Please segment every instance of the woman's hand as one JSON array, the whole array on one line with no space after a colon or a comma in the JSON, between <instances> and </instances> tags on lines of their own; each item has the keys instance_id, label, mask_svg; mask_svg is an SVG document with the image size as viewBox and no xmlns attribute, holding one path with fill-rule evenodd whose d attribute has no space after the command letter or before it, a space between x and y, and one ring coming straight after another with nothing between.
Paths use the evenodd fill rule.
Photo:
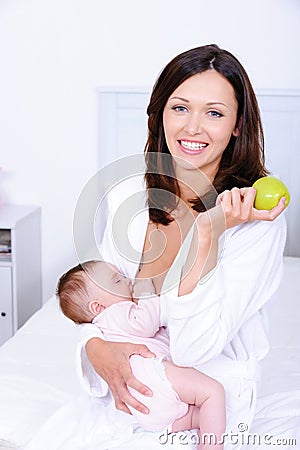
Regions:
<instances>
[{"instance_id":1,"label":"woman's hand","mask_svg":"<svg viewBox=\"0 0 300 450\"><path fill-rule=\"evenodd\" d=\"M223 192L217 197L216 206L221 205L223 210L225 222L225 228L230 228L239 224L254 220L261 220L272 221L282 213L285 208L285 197L281 198L277 206L270 210L258 210L254 208L254 203L256 192L255 188L249 187L247 188L234 188Z\"/></svg>"},{"instance_id":2,"label":"woman's hand","mask_svg":"<svg viewBox=\"0 0 300 450\"><path fill-rule=\"evenodd\" d=\"M98 338L92 338L87 342L86 347L87 355L96 372L104 379L110 388L115 401L116 408L127 413L131 414L126 404L147 415L150 411L141 403L132 396L127 389L127 385L144 395L151 396L152 394L151 390L136 379L133 374L129 362L130 356L134 354L144 357L154 357L155 355L144 345L140 345L128 343L112 342L108 342Z\"/></svg>"},{"instance_id":3,"label":"woman's hand","mask_svg":"<svg viewBox=\"0 0 300 450\"><path fill-rule=\"evenodd\" d=\"M208 274L217 264L218 252L218 240L224 230L253 220L262 220L271 221L281 214L285 207L285 198L281 199L276 207L269 211L265 210L258 210L253 207L256 191L253 187L247 188L235 188L223 192L217 197L216 206L208 211L199 214L195 222L196 226L190 250L182 273L181 282L179 288L179 296L189 294L195 287L201 278Z\"/></svg>"}]
</instances>

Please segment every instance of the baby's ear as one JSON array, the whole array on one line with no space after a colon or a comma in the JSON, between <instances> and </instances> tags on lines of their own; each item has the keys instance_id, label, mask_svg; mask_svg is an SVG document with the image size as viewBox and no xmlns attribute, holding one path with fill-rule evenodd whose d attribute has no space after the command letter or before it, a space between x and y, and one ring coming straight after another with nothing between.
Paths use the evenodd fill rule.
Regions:
<instances>
[{"instance_id":1,"label":"baby's ear","mask_svg":"<svg viewBox=\"0 0 300 450\"><path fill-rule=\"evenodd\" d=\"M90 302L88 306L91 313L96 316L97 315L101 313L105 308L101 303L101 302L97 300L94 300Z\"/></svg>"}]
</instances>

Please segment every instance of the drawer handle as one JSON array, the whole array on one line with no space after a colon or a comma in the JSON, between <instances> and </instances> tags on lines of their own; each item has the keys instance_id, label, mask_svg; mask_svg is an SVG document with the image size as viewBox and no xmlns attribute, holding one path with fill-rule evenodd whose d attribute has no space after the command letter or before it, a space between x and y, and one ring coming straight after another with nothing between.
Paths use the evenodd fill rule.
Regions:
<instances>
[{"instance_id":1,"label":"drawer handle","mask_svg":"<svg viewBox=\"0 0 300 450\"><path fill-rule=\"evenodd\" d=\"M4 317L6 316L6 313L5 312L1 312L1 316Z\"/></svg>"}]
</instances>

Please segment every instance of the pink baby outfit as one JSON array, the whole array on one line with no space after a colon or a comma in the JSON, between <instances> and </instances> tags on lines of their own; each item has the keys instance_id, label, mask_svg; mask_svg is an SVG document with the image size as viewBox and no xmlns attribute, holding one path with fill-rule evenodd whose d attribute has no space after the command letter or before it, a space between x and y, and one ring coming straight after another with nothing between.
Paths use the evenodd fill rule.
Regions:
<instances>
[{"instance_id":1,"label":"pink baby outfit","mask_svg":"<svg viewBox=\"0 0 300 450\"><path fill-rule=\"evenodd\" d=\"M105 339L112 341L145 344L150 350L156 354L156 358L147 358L137 355L131 356L130 363L135 377L152 390L153 396L147 397L130 388L131 393L151 410L147 416L128 406L132 413L138 420L139 424L146 430L153 431L160 431L168 427L177 419L184 416L188 410L188 405L182 402L167 378L163 361L165 359L171 360L169 352L169 341L167 331L160 323L160 302L158 297L140 299L138 304L131 301L124 301L112 305L95 317L92 323L99 327L103 334Z\"/></svg>"}]
</instances>

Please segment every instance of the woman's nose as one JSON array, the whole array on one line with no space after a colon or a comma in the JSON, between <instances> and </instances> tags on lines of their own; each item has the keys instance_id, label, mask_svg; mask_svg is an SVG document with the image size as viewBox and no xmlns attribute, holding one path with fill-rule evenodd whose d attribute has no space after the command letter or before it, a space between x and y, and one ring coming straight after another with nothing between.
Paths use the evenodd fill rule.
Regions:
<instances>
[{"instance_id":1,"label":"woman's nose","mask_svg":"<svg viewBox=\"0 0 300 450\"><path fill-rule=\"evenodd\" d=\"M191 114L188 118L185 128L185 130L188 134L193 135L195 135L201 133L203 124L202 123L200 116L197 114Z\"/></svg>"}]
</instances>

